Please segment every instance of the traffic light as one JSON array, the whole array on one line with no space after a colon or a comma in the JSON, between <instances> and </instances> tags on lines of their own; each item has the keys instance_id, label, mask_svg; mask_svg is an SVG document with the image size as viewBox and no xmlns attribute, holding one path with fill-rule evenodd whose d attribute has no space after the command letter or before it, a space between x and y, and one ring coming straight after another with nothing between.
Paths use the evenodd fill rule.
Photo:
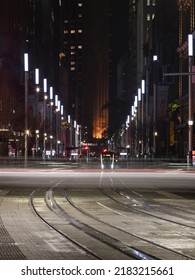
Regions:
<instances>
[{"instance_id":1,"label":"traffic light","mask_svg":"<svg viewBox=\"0 0 195 280\"><path fill-rule=\"evenodd\" d=\"M89 150L89 148L90 147L86 146L85 145L84 150Z\"/></svg>"}]
</instances>

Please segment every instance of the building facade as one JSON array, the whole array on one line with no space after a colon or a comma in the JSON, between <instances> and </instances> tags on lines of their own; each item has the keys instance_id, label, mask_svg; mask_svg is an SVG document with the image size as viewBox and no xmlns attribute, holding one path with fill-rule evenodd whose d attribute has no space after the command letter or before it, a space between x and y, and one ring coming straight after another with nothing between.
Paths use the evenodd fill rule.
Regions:
<instances>
[{"instance_id":1,"label":"building facade","mask_svg":"<svg viewBox=\"0 0 195 280\"><path fill-rule=\"evenodd\" d=\"M39 144L44 143L44 134L49 133L49 117L46 111L44 115L44 103L47 109L49 105L45 98L49 99L49 87L52 86L59 95L61 95L60 82L60 69L59 65L61 49L61 39L60 35L61 29L61 1L24 1L26 0L12 1L7 1L1 2L0 21L0 38L1 42L0 53L0 154L7 155L16 151L16 154L24 155L24 139L27 132L25 126L26 119L28 122L28 152L31 156L36 143L37 135L35 131L39 131ZM28 75L25 76L24 69L24 53L28 53L29 63ZM39 68L39 82L35 85L35 68ZM43 84L43 78L47 79L48 89L44 93ZM28 97L25 96L25 77L27 78L28 88ZM27 114L24 109L27 102ZM35 89L39 85L39 92Z\"/></svg>"}]
</instances>

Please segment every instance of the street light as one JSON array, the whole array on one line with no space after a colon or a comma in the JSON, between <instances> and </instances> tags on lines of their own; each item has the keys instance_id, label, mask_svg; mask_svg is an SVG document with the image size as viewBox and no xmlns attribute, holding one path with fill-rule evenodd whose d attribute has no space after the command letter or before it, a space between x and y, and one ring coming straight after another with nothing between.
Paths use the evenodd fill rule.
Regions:
<instances>
[{"instance_id":1,"label":"street light","mask_svg":"<svg viewBox=\"0 0 195 280\"><path fill-rule=\"evenodd\" d=\"M142 124L142 142L141 147L142 155L144 158L144 142L146 143L144 135L144 105L145 97L144 99L145 95L144 97L145 93L145 81L143 78L141 81L141 85L142 101L142 119L141 117L142 121L141 120Z\"/></svg>"},{"instance_id":2,"label":"street light","mask_svg":"<svg viewBox=\"0 0 195 280\"><path fill-rule=\"evenodd\" d=\"M35 84L38 85L39 85L39 70L37 67L35 70Z\"/></svg>"},{"instance_id":3,"label":"street light","mask_svg":"<svg viewBox=\"0 0 195 280\"><path fill-rule=\"evenodd\" d=\"M156 129L156 113L157 91L156 86L157 88L156 82L157 84L157 76L156 69L157 71L156 66L155 68L158 59L157 55L153 55L153 70L154 68L153 74L154 72L153 77L153 152L155 157L156 151L156 135L155 137Z\"/></svg>"},{"instance_id":4,"label":"street light","mask_svg":"<svg viewBox=\"0 0 195 280\"><path fill-rule=\"evenodd\" d=\"M53 151L52 147L53 135L50 135L49 139L50 137L50 159L52 159Z\"/></svg>"},{"instance_id":5,"label":"street light","mask_svg":"<svg viewBox=\"0 0 195 280\"><path fill-rule=\"evenodd\" d=\"M56 120L56 129L57 141L61 142L61 102L59 99L57 105ZM59 150L59 145L57 145L58 149L58 155L60 151Z\"/></svg>"},{"instance_id":6,"label":"street light","mask_svg":"<svg viewBox=\"0 0 195 280\"><path fill-rule=\"evenodd\" d=\"M53 88L54 87L50 86L50 135L54 134L53 133L53 119L52 115L53 105ZM52 159L52 137L50 137L50 155Z\"/></svg>"},{"instance_id":7,"label":"street light","mask_svg":"<svg viewBox=\"0 0 195 280\"><path fill-rule=\"evenodd\" d=\"M68 134L69 132L68 137L68 143L71 148L72 145L72 131L71 122L72 124L71 120L71 116L69 115L68 114L67 121L69 125Z\"/></svg>"},{"instance_id":8,"label":"street light","mask_svg":"<svg viewBox=\"0 0 195 280\"><path fill-rule=\"evenodd\" d=\"M138 129L137 127L138 137L137 135L138 139L138 154L140 155L142 152L142 145L140 145L142 142L142 135L143 131L142 126L142 112L141 101L143 105L142 98L141 88L138 88L138 100L139 104L138 111Z\"/></svg>"},{"instance_id":9,"label":"street light","mask_svg":"<svg viewBox=\"0 0 195 280\"><path fill-rule=\"evenodd\" d=\"M39 145L38 141L39 143L39 130L37 130L35 131L36 135L36 156L38 156L38 151Z\"/></svg>"},{"instance_id":10,"label":"street light","mask_svg":"<svg viewBox=\"0 0 195 280\"><path fill-rule=\"evenodd\" d=\"M134 109L135 123L134 128L135 126L134 142L134 154L137 155L138 147L138 142L137 144L138 136L137 138L138 134L137 136L138 132L137 134L138 124L138 97L136 94L134 101Z\"/></svg>"},{"instance_id":11,"label":"street light","mask_svg":"<svg viewBox=\"0 0 195 280\"><path fill-rule=\"evenodd\" d=\"M36 89L35 104L35 110L36 124L36 128L39 128L39 123L38 108L38 99L40 90L39 83L39 70L37 67L35 70L35 81Z\"/></svg>"},{"instance_id":12,"label":"street light","mask_svg":"<svg viewBox=\"0 0 195 280\"><path fill-rule=\"evenodd\" d=\"M142 79L141 82L141 90L142 94L145 94L145 80Z\"/></svg>"},{"instance_id":13,"label":"street light","mask_svg":"<svg viewBox=\"0 0 195 280\"><path fill-rule=\"evenodd\" d=\"M188 36L188 69L189 73L188 78L188 92L189 90L188 97L188 118L188 126L189 130L188 135L188 154L187 161L188 165L192 165L192 141L193 129L193 125L192 106L192 75L189 74L192 72L192 67L193 49L193 36L194 35L190 34Z\"/></svg>"},{"instance_id":14,"label":"street light","mask_svg":"<svg viewBox=\"0 0 195 280\"><path fill-rule=\"evenodd\" d=\"M28 154L28 73L29 69L28 58L28 53L25 53L24 56L24 63L25 79L25 155L24 153L25 159L25 165L27 164Z\"/></svg>"},{"instance_id":15,"label":"street light","mask_svg":"<svg viewBox=\"0 0 195 280\"><path fill-rule=\"evenodd\" d=\"M46 140L44 135L46 130L46 108L47 92L47 80L45 77L43 80L43 88L44 92L43 101L43 157L45 160L46 146Z\"/></svg>"}]
</instances>

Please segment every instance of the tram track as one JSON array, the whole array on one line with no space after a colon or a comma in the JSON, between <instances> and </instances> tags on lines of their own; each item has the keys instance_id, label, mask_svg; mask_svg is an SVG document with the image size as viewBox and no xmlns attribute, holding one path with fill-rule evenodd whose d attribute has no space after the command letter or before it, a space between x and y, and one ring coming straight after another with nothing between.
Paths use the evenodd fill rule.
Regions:
<instances>
[{"instance_id":1,"label":"tram track","mask_svg":"<svg viewBox=\"0 0 195 280\"><path fill-rule=\"evenodd\" d=\"M96 239L105 245L109 247L110 253L113 249L121 253L118 256L123 255L122 259L135 259L146 260L159 259L156 257L151 255L144 252L140 250L127 245L127 244L123 243L115 238L82 222L76 218L72 215L65 211L56 201L53 194L55 187L50 187L46 192L43 199L50 210L56 214L56 217L63 219L63 221L65 220L79 230L92 237ZM51 220L51 213L49 214L49 218L45 218L46 214L44 215L37 210L35 198L36 193L39 192L39 189L35 189L31 195L31 206L36 215L45 223L51 228L67 239L74 243L89 254L93 255L97 259L103 259L95 253L88 249L80 243L76 242L75 239L70 237L70 235L65 233L62 229L58 229L58 222L52 223ZM67 196L68 203L75 209L78 210L83 214L89 216L83 211L78 209L71 201ZM102 223L103 222L98 220L91 216L92 219ZM114 229L114 227L111 228ZM108 254L111 255L111 253Z\"/></svg>"},{"instance_id":2,"label":"tram track","mask_svg":"<svg viewBox=\"0 0 195 280\"><path fill-rule=\"evenodd\" d=\"M42 195L42 204L44 204L45 203L48 209L52 210L52 212L54 212L58 211L57 215L58 216L56 216L52 218L56 221L54 222L52 222L51 211L49 211L49 215L45 212L44 214L38 209L36 201L36 196L40 189L36 189L31 193L30 198L30 205L34 212L39 218L44 223L51 229L59 234L59 235L68 240L71 242L88 255L91 256L91 259L101 259L100 257L77 241L73 238L70 237L70 235L66 234L65 231L55 224L60 224L64 222L59 220L61 215L60 212L61 212L59 208L57 211L56 205L54 204L52 205L53 202L51 200L49 203L49 199L48 196Z\"/></svg>"},{"instance_id":3,"label":"tram track","mask_svg":"<svg viewBox=\"0 0 195 280\"><path fill-rule=\"evenodd\" d=\"M124 186L125 186L124 182L122 182L123 186L122 187L122 191L120 185L114 186L113 180L113 176L114 172L112 172L112 176L110 178L110 186L109 190L108 187L104 188L102 182L102 175L101 173L100 179L99 188L98 186L99 191L109 198L111 200L117 204L121 205L121 207L132 212L147 216L155 218L158 221L156 222L161 221L165 222L170 223L170 225L174 224L184 228L194 230L195 228L194 223L194 219L189 219L189 216L187 221L191 220L188 223L184 222L184 218L180 218L182 217L176 213L172 214L173 215L172 219L170 218L166 218L164 217L166 213L170 215L169 210L165 209L166 208L163 209L165 213L164 214L162 210L162 216L157 215L149 212L150 211L159 211L158 207L157 206L155 207L153 200L149 200L145 198L143 194L140 193L136 190L131 188L130 190L132 197L124 192ZM182 255L187 258L194 259L194 257L182 253L178 251L167 248L167 249L171 251ZM110 194L112 192L114 193L123 199L125 198L126 201L125 203ZM156 245L161 245L154 242L144 238L143 239ZM138 200L134 199L136 195L140 199ZM136 236L140 239L140 236L130 233L134 236ZM166 205L162 203L163 207L166 207ZM181 219L182 223L177 221ZM128 202L130 202L132 206L130 206ZM183 232L179 230L180 234ZM161 247L165 248L167 247L163 246ZM151 204L152 202L152 207L150 206Z\"/></svg>"},{"instance_id":4,"label":"tram track","mask_svg":"<svg viewBox=\"0 0 195 280\"><path fill-rule=\"evenodd\" d=\"M124 234L128 236L130 241L132 237L133 238L145 243L147 247L152 247L149 252L162 251L162 256L167 255L172 255L174 259L194 259L192 256L181 252L163 245L154 241L149 240L149 238L143 238L143 237L120 228L117 226L112 225L83 209L77 205L75 203L71 197L69 189L71 193L71 183L69 188L66 185L65 189L63 183L60 188L64 188L64 194L66 200L69 204L68 211L67 213L67 204L65 208L62 199L58 199L58 202L54 197L53 193L59 190L54 186L47 190L46 195L46 199L48 207L58 215L60 214L64 218L68 220L72 225L81 230L107 244L112 246L116 244L120 244L119 250L124 251L128 251L129 249L125 248L122 241L119 242L120 239L110 236L100 231L95 230L91 227L77 218L75 220L74 216L79 214L72 213L70 209L72 205L72 207L87 217L97 221L99 223L103 224L113 230L119 231ZM143 211L136 211L140 209L135 209L135 207L131 207L108 194L107 192L113 192L123 198L127 199L127 197L121 192L120 187L114 187L112 178L110 181L110 187L107 182L105 190L104 189L102 181L102 172L97 190L114 202L121 205L121 207L129 211L137 212L143 215L148 215L156 219L160 219L166 222L172 223L172 221L167 219L162 219L157 216L147 212ZM129 246L136 251L132 254L138 255L143 257L146 252L138 249L133 246ZM135 195L142 197L142 194L140 194L136 191L132 190ZM174 222L180 226L186 226L188 225ZM156 259L155 255L149 253L149 255ZM59 197L62 197L61 193ZM145 205L145 201L143 204ZM191 227L192 229L195 227ZM120 236L120 234L117 235Z\"/></svg>"},{"instance_id":5,"label":"tram track","mask_svg":"<svg viewBox=\"0 0 195 280\"><path fill-rule=\"evenodd\" d=\"M54 189L51 189L47 191L46 196L46 200L49 201L50 206L49 207L53 209L55 212L60 213L61 216L66 219L75 227L80 230L85 232L86 233L90 236L96 239L110 247L110 249L113 249L123 254L123 259L125 255L129 258L132 259L148 260L157 259L157 258L140 250L134 248L107 234L102 231L97 229L97 226L95 227L83 222L77 217L76 218L71 214L67 212L67 207L64 209L61 203L59 205L54 197L53 193ZM65 196L69 204L70 205L75 209L86 216L87 216L87 221L90 217L91 218L99 223L98 219L93 219L95 218L91 216L86 214L85 211L78 209L66 195ZM64 191L65 195L66 191Z\"/></svg>"},{"instance_id":6,"label":"tram track","mask_svg":"<svg viewBox=\"0 0 195 280\"><path fill-rule=\"evenodd\" d=\"M70 176L53 178L44 185L32 183L29 189L19 187L6 195L1 208L2 220L8 232L12 233L15 244L23 252L27 259L31 259L35 255L37 259L43 256L54 260L56 255L58 259L72 259L71 255L75 259L127 259L175 259L186 260L195 258L193 241L195 237L193 220L193 201L187 206L187 200L181 199L185 204L187 211L182 215L182 205L178 211L171 205L166 207L163 198L163 188L152 186L150 192L154 191L154 196L148 192L144 185L137 188L134 180L125 181L122 177L117 179L113 172L103 172L96 176L82 173L77 176L71 173ZM173 203L177 204L177 194L172 193ZM165 199L170 196L166 185ZM161 193L159 197L163 202L158 201L157 192ZM25 248L31 248L30 252ZM70 244L70 249L66 250ZM6 218L9 213L9 219Z\"/></svg>"},{"instance_id":7,"label":"tram track","mask_svg":"<svg viewBox=\"0 0 195 280\"><path fill-rule=\"evenodd\" d=\"M87 216L93 219L98 221L103 224L107 226L112 230L113 235L114 231L118 231L121 233L118 233L119 236L125 234L127 239L129 243L131 243L132 239L134 244L138 244L136 248L134 245L134 249L143 251L144 252L143 250L139 249L139 247L147 247L146 251L149 252L153 252L154 257L155 256L154 252L156 252L156 258L159 258L166 255L167 257L169 254L170 260L171 258L176 259L195 259L189 255L183 253L167 247L155 242L150 240L146 238L144 238L137 234L132 233L124 229L114 225L110 222L106 222L106 221L101 219L96 216L93 215L80 207L73 202L73 199L70 198L70 194L68 198L67 190L66 192L66 198L73 207ZM111 213L115 213L120 215L120 211L114 211ZM103 207L108 209L110 209L105 206ZM104 206L99 203L98 204L102 206Z\"/></svg>"},{"instance_id":8,"label":"tram track","mask_svg":"<svg viewBox=\"0 0 195 280\"><path fill-rule=\"evenodd\" d=\"M149 199L147 198L142 194L137 191L136 191L131 187L130 189L125 183L120 180L122 185L121 187L117 183L117 186L114 186L113 180L111 177L111 187L114 193L115 193L120 197L124 199L129 202L128 204L124 203L109 195L100 187L99 188L100 191L104 192L105 195L109 196L109 198L113 200L127 208L131 209L132 211L139 212L152 217L169 222L174 223L178 225L191 228L191 229L195 229L195 222L194 218L193 213L189 212L187 212L188 216L184 216L184 211L183 209L162 203L158 202L156 205L156 203L153 199ZM183 222L184 220L188 220L188 223ZM189 217L191 213L192 218L189 218ZM152 214L155 212L160 214ZM177 221L175 221L176 216L177 217ZM181 222L178 222L179 219ZM166 216L167 214L167 218L165 218Z\"/></svg>"},{"instance_id":9,"label":"tram track","mask_svg":"<svg viewBox=\"0 0 195 280\"><path fill-rule=\"evenodd\" d=\"M78 181L78 177L63 178L51 181L49 185L41 186L35 186L25 193L21 190L22 196L18 200L14 200L16 208L18 203L23 203L27 210L27 200L32 212L28 215L35 216L36 228L40 226L45 231L39 237L44 239L47 233L48 227L50 236L55 235L56 239L74 244L80 250L82 257L77 254L77 258L96 259L160 259L195 259L193 251L184 246L178 247L179 243L170 247L166 239L170 230L170 235L173 241L182 240L186 237L186 247L189 239L189 246L195 236L194 232L193 217L187 212L182 216L175 208L154 200L158 198L155 193L160 192L160 197L163 198L163 193L162 189L154 189L154 195L147 197L147 192L144 192L144 188L137 188L129 184L122 178L116 179L113 172L102 172L96 182L88 181L87 187L84 180ZM4 200L4 207L8 205L12 200L13 194L18 191L7 194L7 200ZM47 238L44 247L46 250L46 245L50 247L49 253L53 246ZM36 233L33 236L33 242L38 240ZM24 216L23 207L20 206L21 215ZM25 245L16 242L21 248ZM60 257L66 254L64 250ZM185 214L189 221L185 221ZM58 233L62 238L56 237ZM177 229L179 234L175 235Z\"/></svg>"},{"instance_id":10,"label":"tram track","mask_svg":"<svg viewBox=\"0 0 195 280\"><path fill-rule=\"evenodd\" d=\"M174 254L174 258L177 258L176 256L180 256L179 258L184 259L191 259L191 256L187 255L188 254L183 254L180 252L178 252L162 246L161 245L133 234L130 234L133 237L137 238L142 241L150 244L153 246L157 246L159 248L157 249L158 251L160 247L163 250L168 251L173 254ZM88 217L92 217L91 218L96 220L97 221L105 224L105 221L100 220L96 217L90 215L92 214L87 213L87 211L80 209L74 204L70 197L68 197L68 192L67 190L71 189L71 183L69 182L70 187L68 188L66 185L65 190L65 195L66 199L69 203L69 208L70 206L70 205L76 209L77 209L77 211L81 212ZM59 214L59 203L54 200L52 192L53 194L54 190L56 193L57 188L54 186L47 191L47 196L50 197L46 200L50 203L50 208L51 206L55 212L56 210ZM66 210L65 210L61 208L64 208L63 203L63 202L61 199L60 206L60 213L62 210L66 213L66 217L64 218L67 218L67 215ZM84 231L87 231L85 227L85 230L82 224L82 226L79 224L78 226L78 219L76 219L76 223L78 228L83 228ZM120 230L122 233L123 231L124 230L122 230L110 225L111 224L108 224L106 225L113 229ZM129 235L129 232L124 231L124 235L125 234L127 234ZM75 214L74 212L74 215L71 214L71 218L73 218ZM61 188L64 188L64 184L63 185L62 183ZM72 223L75 223L74 219L73 221L72 219ZM102 234L98 233L98 237L99 236ZM70 213L71 213L72 210L69 209ZM52 205L55 205L55 210L54 207ZM65 208L66 209L67 209L67 204ZM89 233L89 232L91 229L87 232ZM108 184L107 187L109 187ZM60 197L62 196L61 194ZM49 192L49 196L48 194Z\"/></svg>"}]
</instances>

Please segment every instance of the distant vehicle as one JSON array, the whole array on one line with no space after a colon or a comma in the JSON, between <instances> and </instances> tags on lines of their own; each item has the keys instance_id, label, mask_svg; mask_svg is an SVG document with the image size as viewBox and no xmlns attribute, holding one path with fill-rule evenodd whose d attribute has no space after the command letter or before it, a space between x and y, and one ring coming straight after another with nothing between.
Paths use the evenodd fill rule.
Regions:
<instances>
[{"instance_id":1,"label":"distant vehicle","mask_svg":"<svg viewBox=\"0 0 195 280\"><path fill-rule=\"evenodd\" d=\"M104 150L100 155L101 165L101 169L109 168L112 169L114 168L114 153L106 150Z\"/></svg>"}]
</instances>

